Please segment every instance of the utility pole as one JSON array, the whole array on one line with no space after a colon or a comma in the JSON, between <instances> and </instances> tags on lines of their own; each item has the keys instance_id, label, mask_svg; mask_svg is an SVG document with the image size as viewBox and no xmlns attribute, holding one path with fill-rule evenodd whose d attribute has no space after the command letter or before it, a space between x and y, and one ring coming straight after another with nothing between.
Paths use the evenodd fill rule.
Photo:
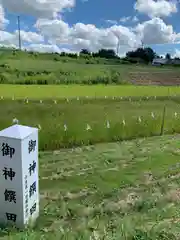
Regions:
<instances>
[{"instance_id":1,"label":"utility pole","mask_svg":"<svg viewBox=\"0 0 180 240\"><path fill-rule=\"evenodd\" d=\"M17 17L18 23L18 29L19 43L19 50L21 50L21 35L20 22L20 16Z\"/></svg>"},{"instance_id":2,"label":"utility pole","mask_svg":"<svg viewBox=\"0 0 180 240\"><path fill-rule=\"evenodd\" d=\"M117 49L116 55L117 53L117 57L119 53L120 41L119 36L118 38Z\"/></svg>"},{"instance_id":3,"label":"utility pole","mask_svg":"<svg viewBox=\"0 0 180 240\"><path fill-rule=\"evenodd\" d=\"M144 48L144 43L141 39L141 43L143 50Z\"/></svg>"}]
</instances>

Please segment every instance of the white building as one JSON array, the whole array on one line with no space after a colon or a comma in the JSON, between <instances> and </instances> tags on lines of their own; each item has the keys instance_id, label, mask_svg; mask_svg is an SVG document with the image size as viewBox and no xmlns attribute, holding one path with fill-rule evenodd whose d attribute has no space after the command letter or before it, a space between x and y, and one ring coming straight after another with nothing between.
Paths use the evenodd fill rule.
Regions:
<instances>
[{"instance_id":1,"label":"white building","mask_svg":"<svg viewBox=\"0 0 180 240\"><path fill-rule=\"evenodd\" d=\"M159 66L164 65L168 63L168 60L167 59L159 58L155 58L152 63L152 65Z\"/></svg>"}]
</instances>

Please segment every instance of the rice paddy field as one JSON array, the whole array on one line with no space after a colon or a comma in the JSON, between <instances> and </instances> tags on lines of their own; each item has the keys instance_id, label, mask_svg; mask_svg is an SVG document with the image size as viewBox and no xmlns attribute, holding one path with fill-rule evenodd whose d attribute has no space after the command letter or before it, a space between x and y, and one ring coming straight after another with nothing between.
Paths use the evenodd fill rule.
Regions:
<instances>
[{"instance_id":1,"label":"rice paddy field","mask_svg":"<svg viewBox=\"0 0 180 240\"><path fill-rule=\"evenodd\" d=\"M171 87L163 86L144 86L124 85L120 86L112 85L92 85L92 86L72 84L68 85L18 85L2 84L0 87L0 96L7 99L33 99L44 100L49 99L53 100L65 98L75 98L79 97L100 98L111 97L109 98L116 97L139 97L154 96L158 97L161 96L168 97L173 96L180 95L180 87L176 86L169 86Z\"/></svg>"}]
</instances>

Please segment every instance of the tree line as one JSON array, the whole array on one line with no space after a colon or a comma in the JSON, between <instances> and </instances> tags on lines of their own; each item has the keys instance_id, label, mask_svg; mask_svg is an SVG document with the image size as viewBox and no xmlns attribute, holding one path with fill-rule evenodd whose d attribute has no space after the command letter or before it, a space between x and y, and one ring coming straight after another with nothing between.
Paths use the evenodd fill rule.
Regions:
<instances>
[{"instance_id":1,"label":"tree line","mask_svg":"<svg viewBox=\"0 0 180 240\"><path fill-rule=\"evenodd\" d=\"M90 52L90 51L86 49L82 49L79 54L80 57L90 58L91 57L96 58L115 59L119 59L132 63L152 63L155 58L163 58L157 54L152 48L148 47L142 47L140 48L135 49L137 50L127 52L125 57L122 58L118 57L115 51L111 49L101 49L97 52ZM67 56L76 58L78 54L68 53L63 52L59 55L63 56ZM171 56L168 52L166 55L166 59L171 59ZM178 59L180 58L175 58Z\"/></svg>"},{"instance_id":2,"label":"tree line","mask_svg":"<svg viewBox=\"0 0 180 240\"><path fill-rule=\"evenodd\" d=\"M120 63L143 63L147 64L152 63L155 58L162 58L164 57L158 55L152 48L148 47L140 47L135 50L132 51L128 51L124 57L119 57L113 49L100 49L99 51L95 52L91 52L87 49L83 49L78 53L70 53L64 52L58 53L54 53L55 55L54 60L59 61L59 56L66 57L68 57L76 59L80 57L81 57L89 61L90 60L95 58L99 58L115 60ZM167 60L171 60L168 62L170 63L175 60L179 60L180 62L180 58L172 58L170 54L168 52L165 57ZM38 56L39 54L38 52L28 51L28 53L33 55L34 56ZM17 55L19 51L20 52L23 52L16 49L14 49L13 51L12 49L13 55ZM27 50L24 51L27 52ZM48 53L51 54L53 53Z\"/></svg>"}]
</instances>

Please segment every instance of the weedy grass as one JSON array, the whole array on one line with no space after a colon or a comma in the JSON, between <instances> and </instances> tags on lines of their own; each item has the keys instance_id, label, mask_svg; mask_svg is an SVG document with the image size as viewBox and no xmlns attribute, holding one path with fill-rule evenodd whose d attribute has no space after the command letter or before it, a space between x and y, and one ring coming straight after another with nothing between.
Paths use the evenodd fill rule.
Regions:
<instances>
[{"instance_id":1,"label":"weedy grass","mask_svg":"<svg viewBox=\"0 0 180 240\"><path fill-rule=\"evenodd\" d=\"M180 236L180 226L179 222L180 216L180 192L179 169L179 159L180 155L179 146L179 135L172 136L168 136L139 139L118 143L100 144L96 145L50 152L40 152L40 194L41 198L40 205L40 216L35 227L20 231L13 229L5 229L0 231L0 239L30 239L34 240L45 239L85 239L143 240L178 240Z\"/></svg>"},{"instance_id":2,"label":"weedy grass","mask_svg":"<svg viewBox=\"0 0 180 240\"><path fill-rule=\"evenodd\" d=\"M143 86L138 86L128 85L124 86L108 85L109 86L101 85L94 85L90 86L84 85L75 85L77 84L63 85L59 86L59 85L16 85L0 84L0 96L3 96L5 98L10 98L14 97L16 99L28 98L29 99L52 99L80 97L87 97L85 96L96 98L104 98L105 96L110 97L121 97L119 96L128 97L132 97L157 96L162 96L166 97L176 95L180 95L180 88L175 86L171 87Z\"/></svg>"},{"instance_id":3,"label":"weedy grass","mask_svg":"<svg viewBox=\"0 0 180 240\"><path fill-rule=\"evenodd\" d=\"M116 63L114 61L103 59L93 59L75 58L77 59L69 58L64 58L57 55L50 54L48 58L43 60L43 54L37 56L25 54L24 57L19 56L21 55L11 56L5 53L4 58L1 54L0 67L0 84L21 84L32 85L36 84L41 85L49 85L56 84L54 85L69 84L80 84L93 85L102 84L131 85L133 78L137 78L141 79L146 72L146 79L149 78L154 78L150 73L158 73L159 79L164 79L166 72L171 80L172 77L172 86L174 83L174 78L179 79L179 68L171 67L158 67L138 65Z\"/></svg>"},{"instance_id":4,"label":"weedy grass","mask_svg":"<svg viewBox=\"0 0 180 240\"><path fill-rule=\"evenodd\" d=\"M52 84L86 84L90 85L95 84L123 84L127 83L124 78L124 70L121 66L119 69L108 65L107 66L100 64L90 64L80 63L82 64L74 63L62 63L64 62L57 63L56 61L44 60L46 61L38 60L26 59L24 60L9 60L4 63L0 64L0 83L7 84L24 84L28 85L35 84L43 84L47 85Z\"/></svg>"},{"instance_id":5,"label":"weedy grass","mask_svg":"<svg viewBox=\"0 0 180 240\"><path fill-rule=\"evenodd\" d=\"M67 148L75 146L88 145L101 142L119 141L141 137L144 137L160 135L161 133L166 134L176 133L180 132L180 127L179 123L180 117L179 98L175 98L170 100L158 100L126 101L107 99L100 99L92 100L88 99L72 100L68 102L65 100L59 100L56 104L51 100L37 101L33 100L28 102L21 100L0 100L0 128L2 129L7 127L12 123L12 119L17 118L20 124L38 127L42 130L39 131L40 138L39 143L40 150L52 150L62 148ZM164 105L166 109L164 117L163 117ZM162 130L163 119L164 119L164 126Z\"/></svg>"}]
</instances>

